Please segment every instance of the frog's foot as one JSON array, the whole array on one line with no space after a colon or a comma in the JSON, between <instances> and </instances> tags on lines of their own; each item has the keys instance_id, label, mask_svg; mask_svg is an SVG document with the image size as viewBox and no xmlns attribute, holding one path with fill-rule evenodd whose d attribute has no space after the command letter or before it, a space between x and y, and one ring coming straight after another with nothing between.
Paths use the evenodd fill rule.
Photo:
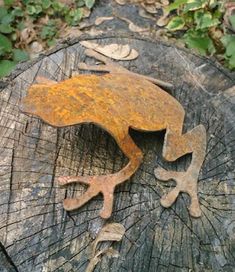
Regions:
<instances>
[{"instance_id":1,"label":"frog's foot","mask_svg":"<svg viewBox=\"0 0 235 272\"><path fill-rule=\"evenodd\" d=\"M161 205L166 208L171 206L176 200L180 192L184 192L188 194L189 195L191 199L191 203L189 209L190 215L194 217L200 217L201 215L201 211L197 194L197 186L198 174L194 172L189 167L188 171L184 172L168 171L160 167L159 167L154 171L156 178L157 178L162 181L176 180L176 187L168 193L167 194L162 196L161 201Z\"/></svg>"},{"instance_id":2,"label":"frog's foot","mask_svg":"<svg viewBox=\"0 0 235 272\"><path fill-rule=\"evenodd\" d=\"M114 174L105 176L68 176L58 177L58 181L60 185L66 185L72 183L77 182L89 185L89 187L85 193L78 198L69 198L65 199L63 203L65 210L70 211L77 209L82 206L86 203L92 198L102 192L104 199L104 205L99 215L103 218L109 218L111 215L113 203L113 195L115 186L117 182L118 176Z\"/></svg>"},{"instance_id":3,"label":"frog's foot","mask_svg":"<svg viewBox=\"0 0 235 272\"><path fill-rule=\"evenodd\" d=\"M83 183L89 186L86 192L78 198L72 198L64 200L64 208L69 211L74 210L80 207L86 203L92 198L101 193L104 198L104 202L103 207L100 213L101 217L106 219L110 217L112 212L113 204L114 193L115 187L130 178L140 165L143 156L142 153L131 138L128 133L123 135L123 139L120 136L116 138L119 145L122 151L128 156L129 160L128 164L122 169L118 172L113 174L97 176L70 176L60 177L58 180L61 186L75 182Z\"/></svg>"}]
</instances>

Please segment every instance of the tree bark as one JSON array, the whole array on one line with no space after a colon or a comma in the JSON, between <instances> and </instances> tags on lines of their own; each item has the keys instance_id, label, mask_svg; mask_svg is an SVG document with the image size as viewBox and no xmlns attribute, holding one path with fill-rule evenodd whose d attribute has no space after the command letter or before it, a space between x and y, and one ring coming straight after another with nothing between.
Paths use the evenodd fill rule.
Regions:
<instances>
[{"instance_id":1,"label":"tree bark","mask_svg":"<svg viewBox=\"0 0 235 272\"><path fill-rule=\"evenodd\" d=\"M23 114L19 109L20 101L37 76L42 76L58 81L68 78L77 70L77 64L83 61L94 63L91 59L85 58L84 48L76 41L65 44L58 49L25 66L9 78L0 92L0 222L0 271L67 271L85 271L88 264L92 242L103 225L108 222L122 223L127 230L121 242L113 243L113 247L121 253L118 258L103 258L94 271L137 271L141 272L156 271L233 271L235 266L235 154L234 150L235 138L235 91L228 90L235 82L233 75L208 59L199 57L187 51L162 42L125 34L117 36L110 34L93 39L96 43L103 44L117 43L128 44L139 52L139 56L136 60L120 63L132 71L164 80L174 84L174 89L170 92L183 106L186 112L184 131L187 131L202 123L207 129L207 154L200 175L198 186L202 215L198 220L190 217L188 211L189 199L187 195L181 194L174 205L167 209L160 206L160 197L174 186L173 182L162 183L154 177L154 169L159 165L172 170L183 171L189 166L191 155L185 156L176 162L166 163L161 156L164 133L145 133L130 131L133 139L144 153L144 162L132 178L118 187L115 192L115 202L112 216L107 222L99 217L99 211L102 205L102 196L96 197L77 211L65 212L61 204L65 197L74 196L79 197L86 189L80 184L60 188L55 179L61 175L89 175L116 172L126 164L127 160L110 135L94 125L78 125L57 129L46 124L37 118Z\"/></svg>"}]
</instances>

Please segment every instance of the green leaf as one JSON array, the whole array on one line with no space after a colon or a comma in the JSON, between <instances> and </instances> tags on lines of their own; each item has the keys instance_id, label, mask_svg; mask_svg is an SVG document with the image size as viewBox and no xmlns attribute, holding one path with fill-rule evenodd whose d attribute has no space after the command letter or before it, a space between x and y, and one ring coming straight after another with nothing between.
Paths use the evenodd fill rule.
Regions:
<instances>
[{"instance_id":1,"label":"green leaf","mask_svg":"<svg viewBox=\"0 0 235 272\"><path fill-rule=\"evenodd\" d=\"M53 0L52 5L52 7L55 11L60 13L61 12L66 8L67 8L65 5L65 4L58 2L54 2Z\"/></svg>"},{"instance_id":2,"label":"green leaf","mask_svg":"<svg viewBox=\"0 0 235 272\"><path fill-rule=\"evenodd\" d=\"M87 8L91 9L93 6L95 2L95 0L85 0L85 4Z\"/></svg>"},{"instance_id":3,"label":"green leaf","mask_svg":"<svg viewBox=\"0 0 235 272\"><path fill-rule=\"evenodd\" d=\"M235 15L233 15L229 17L229 20L231 25L234 30L235 30Z\"/></svg>"},{"instance_id":4,"label":"green leaf","mask_svg":"<svg viewBox=\"0 0 235 272\"><path fill-rule=\"evenodd\" d=\"M0 57L5 55L5 53L1 48L0 46Z\"/></svg>"},{"instance_id":5,"label":"green leaf","mask_svg":"<svg viewBox=\"0 0 235 272\"><path fill-rule=\"evenodd\" d=\"M35 5L35 13L38 14L42 12L42 6L40 5Z\"/></svg>"},{"instance_id":6,"label":"green leaf","mask_svg":"<svg viewBox=\"0 0 235 272\"><path fill-rule=\"evenodd\" d=\"M0 35L0 50L2 50L4 52L11 52L12 48L12 44L10 40L11 39L8 39L5 35L1 34Z\"/></svg>"},{"instance_id":7,"label":"green leaf","mask_svg":"<svg viewBox=\"0 0 235 272\"><path fill-rule=\"evenodd\" d=\"M229 59L228 64L229 62L229 67L230 69L234 69L235 67L235 54L233 54Z\"/></svg>"},{"instance_id":8,"label":"green leaf","mask_svg":"<svg viewBox=\"0 0 235 272\"><path fill-rule=\"evenodd\" d=\"M168 12L169 12L173 10L175 10L179 8L181 6L187 3L189 1L187 0L175 0L175 1L164 9Z\"/></svg>"},{"instance_id":9,"label":"green leaf","mask_svg":"<svg viewBox=\"0 0 235 272\"><path fill-rule=\"evenodd\" d=\"M31 5L27 5L26 9L28 14L31 15L37 15L42 12L42 7L39 5L33 5L29 4Z\"/></svg>"},{"instance_id":10,"label":"green leaf","mask_svg":"<svg viewBox=\"0 0 235 272\"><path fill-rule=\"evenodd\" d=\"M231 56L235 54L235 40L231 40L233 41L230 41L226 48L226 54L227 56Z\"/></svg>"},{"instance_id":11,"label":"green leaf","mask_svg":"<svg viewBox=\"0 0 235 272\"><path fill-rule=\"evenodd\" d=\"M194 22L194 13L193 12L189 12L185 14L183 14L182 18L183 16L186 25L192 25Z\"/></svg>"},{"instance_id":12,"label":"green leaf","mask_svg":"<svg viewBox=\"0 0 235 272\"><path fill-rule=\"evenodd\" d=\"M169 22L166 27L168 30L173 31L179 30L183 28L185 24L185 22L183 18L178 16L176 16L172 18Z\"/></svg>"},{"instance_id":13,"label":"green leaf","mask_svg":"<svg viewBox=\"0 0 235 272\"><path fill-rule=\"evenodd\" d=\"M22 0L23 4L27 5L28 4L32 1L30 0Z\"/></svg>"},{"instance_id":14,"label":"green leaf","mask_svg":"<svg viewBox=\"0 0 235 272\"><path fill-rule=\"evenodd\" d=\"M78 25L78 24L80 21L83 15L82 10L81 8L77 8L77 9L72 10L67 14L65 18L67 23L70 25L74 26Z\"/></svg>"},{"instance_id":15,"label":"green leaf","mask_svg":"<svg viewBox=\"0 0 235 272\"><path fill-rule=\"evenodd\" d=\"M1 60L0 63L0 78L5 76L9 75L11 71L15 68L16 64L15 62L7 60Z\"/></svg>"},{"instance_id":16,"label":"green leaf","mask_svg":"<svg viewBox=\"0 0 235 272\"><path fill-rule=\"evenodd\" d=\"M76 0L76 7L83 7L85 4L85 0Z\"/></svg>"},{"instance_id":17,"label":"green leaf","mask_svg":"<svg viewBox=\"0 0 235 272\"><path fill-rule=\"evenodd\" d=\"M0 21L1 19L2 18L8 14L7 9L5 7L1 6L0 7Z\"/></svg>"},{"instance_id":18,"label":"green leaf","mask_svg":"<svg viewBox=\"0 0 235 272\"><path fill-rule=\"evenodd\" d=\"M25 28L26 28L25 23L21 21L21 23L20 21L17 25L17 29L21 31Z\"/></svg>"},{"instance_id":19,"label":"green leaf","mask_svg":"<svg viewBox=\"0 0 235 272\"><path fill-rule=\"evenodd\" d=\"M6 34L12 33L14 29L9 25L0 24L0 32Z\"/></svg>"},{"instance_id":20,"label":"green leaf","mask_svg":"<svg viewBox=\"0 0 235 272\"><path fill-rule=\"evenodd\" d=\"M27 5L26 10L29 15L32 15L36 13L36 9L35 6L31 5Z\"/></svg>"},{"instance_id":21,"label":"green leaf","mask_svg":"<svg viewBox=\"0 0 235 272\"><path fill-rule=\"evenodd\" d=\"M224 47L227 47L230 42L235 42L235 35L224 35L221 39L222 44L223 42Z\"/></svg>"},{"instance_id":22,"label":"green leaf","mask_svg":"<svg viewBox=\"0 0 235 272\"><path fill-rule=\"evenodd\" d=\"M14 0L4 0L4 4L7 6L12 6L12 4L16 1Z\"/></svg>"},{"instance_id":23,"label":"green leaf","mask_svg":"<svg viewBox=\"0 0 235 272\"><path fill-rule=\"evenodd\" d=\"M19 49L13 49L13 59L15 62L19 62L28 60L29 58L29 56L27 52Z\"/></svg>"},{"instance_id":24,"label":"green leaf","mask_svg":"<svg viewBox=\"0 0 235 272\"><path fill-rule=\"evenodd\" d=\"M47 43L48 46L51 47L55 45L56 44L56 40L54 39L50 40L48 40Z\"/></svg>"},{"instance_id":25,"label":"green leaf","mask_svg":"<svg viewBox=\"0 0 235 272\"><path fill-rule=\"evenodd\" d=\"M212 54L216 51L212 40L210 38L207 33L200 31L190 30L184 35L183 39L185 42L188 48L195 49L200 53L200 54L205 55L208 53Z\"/></svg>"},{"instance_id":26,"label":"green leaf","mask_svg":"<svg viewBox=\"0 0 235 272\"><path fill-rule=\"evenodd\" d=\"M13 14L9 14L5 15L5 16L1 18L1 23L6 25L9 24L14 21L15 18Z\"/></svg>"},{"instance_id":27,"label":"green leaf","mask_svg":"<svg viewBox=\"0 0 235 272\"><path fill-rule=\"evenodd\" d=\"M10 36L12 41L16 41L18 37L16 33L17 32L13 32L13 34L12 32Z\"/></svg>"},{"instance_id":28,"label":"green leaf","mask_svg":"<svg viewBox=\"0 0 235 272\"><path fill-rule=\"evenodd\" d=\"M216 9L213 13L213 18L220 19L223 17L223 13L220 9Z\"/></svg>"},{"instance_id":29,"label":"green leaf","mask_svg":"<svg viewBox=\"0 0 235 272\"><path fill-rule=\"evenodd\" d=\"M226 59L228 66L230 69L234 69L235 67L235 35L225 35L221 40L226 49L225 51L224 58Z\"/></svg>"},{"instance_id":30,"label":"green leaf","mask_svg":"<svg viewBox=\"0 0 235 272\"><path fill-rule=\"evenodd\" d=\"M51 39L56 35L57 31L57 29L54 21L49 21L47 25L43 26L42 30L41 31L40 36L43 40L47 39Z\"/></svg>"},{"instance_id":31,"label":"green leaf","mask_svg":"<svg viewBox=\"0 0 235 272\"><path fill-rule=\"evenodd\" d=\"M42 0L42 8L44 9L48 9L51 5L52 4L51 0Z\"/></svg>"},{"instance_id":32,"label":"green leaf","mask_svg":"<svg viewBox=\"0 0 235 272\"><path fill-rule=\"evenodd\" d=\"M200 29L202 29L207 28L218 25L221 22L217 19L215 19L213 18L211 13L210 12L206 12L203 10L199 10L194 13L194 19L196 23L197 27L195 28Z\"/></svg>"},{"instance_id":33,"label":"green leaf","mask_svg":"<svg viewBox=\"0 0 235 272\"><path fill-rule=\"evenodd\" d=\"M212 10L213 9L218 5L218 1L216 0L209 0L209 6Z\"/></svg>"},{"instance_id":34,"label":"green leaf","mask_svg":"<svg viewBox=\"0 0 235 272\"><path fill-rule=\"evenodd\" d=\"M12 14L16 17L22 17L24 14L23 10L19 7L15 7L12 12Z\"/></svg>"},{"instance_id":35,"label":"green leaf","mask_svg":"<svg viewBox=\"0 0 235 272\"><path fill-rule=\"evenodd\" d=\"M192 11L200 9L205 7L207 3L207 0L188 0L186 6L185 4L184 11L185 13L189 11Z\"/></svg>"}]
</instances>

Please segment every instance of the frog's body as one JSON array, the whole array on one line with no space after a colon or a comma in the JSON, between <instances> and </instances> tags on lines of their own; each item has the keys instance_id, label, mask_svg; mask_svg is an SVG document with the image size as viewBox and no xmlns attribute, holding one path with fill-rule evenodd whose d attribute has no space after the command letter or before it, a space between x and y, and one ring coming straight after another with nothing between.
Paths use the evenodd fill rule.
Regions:
<instances>
[{"instance_id":1,"label":"frog's body","mask_svg":"<svg viewBox=\"0 0 235 272\"><path fill-rule=\"evenodd\" d=\"M182 129L184 118L184 110L178 101L166 92L148 80L132 73L123 73L119 70L114 73L102 75L79 75L58 83L45 83L31 86L27 95L22 104L22 111L37 115L52 126L61 127L83 123L94 123L101 126L115 138L120 148L130 160L126 167L117 173L105 176L59 177L60 184L66 184L77 181L90 185L86 193L79 199L64 199L64 209L71 210L79 207L100 192L104 194L104 206L101 216L107 218L111 215L114 189L116 185L125 181L136 171L140 164L143 156L141 151L135 144L129 134L129 128L145 131L154 131L167 130L163 150L163 157L169 161L173 161L187 153L193 153L192 162L187 172L183 173L175 172L169 172L159 167L155 172L156 176L165 181L172 179L177 180L177 186L167 195L163 197L161 202L163 206L168 207L175 201L180 191L187 192L191 197L190 213L194 216L200 216L200 209L197 194L197 179L205 154L205 128L201 125L186 134L182 135Z\"/></svg>"},{"instance_id":2,"label":"frog's body","mask_svg":"<svg viewBox=\"0 0 235 272\"><path fill-rule=\"evenodd\" d=\"M33 107L27 111L36 114L49 124L58 127L62 127L87 122L91 122L99 124L111 133L126 133L130 127L141 130L152 131L157 131L165 129L172 123L173 124L178 120L179 116L184 114L184 110L177 100L166 92L150 82L137 77L123 74L106 74L101 76L100 75L79 75L53 85L48 88L48 85L33 85L29 91L29 100L34 95L34 100ZM24 103L26 108L30 106L26 98ZM38 93L38 99L35 97Z\"/></svg>"}]
</instances>

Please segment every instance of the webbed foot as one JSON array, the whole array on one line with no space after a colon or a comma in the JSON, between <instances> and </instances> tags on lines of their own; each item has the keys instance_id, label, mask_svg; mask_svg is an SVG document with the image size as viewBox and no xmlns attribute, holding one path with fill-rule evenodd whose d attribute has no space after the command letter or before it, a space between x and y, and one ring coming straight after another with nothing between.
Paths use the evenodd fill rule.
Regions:
<instances>
[{"instance_id":1,"label":"webbed foot","mask_svg":"<svg viewBox=\"0 0 235 272\"><path fill-rule=\"evenodd\" d=\"M83 194L78 198L68 198L64 199L63 204L65 210L70 211L77 209L87 203L91 199L100 193L104 196L104 204L100 214L101 217L106 219L110 217L112 212L113 204L113 195L115 187L119 182L119 176L114 174L105 176L63 176L58 178L59 185L63 186L72 183L77 182L89 185L89 187L84 194Z\"/></svg>"},{"instance_id":2,"label":"webbed foot","mask_svg":"<svg viewBox=\"0 0 235 272\"><path fill-rule=\"evenodd\" d=\"M191 167L185 172L168 171L160 167L158 167L154 172L157 179L164 181L175 180L176 182L176 187L168 193L162 196L161 201L161 205L166 208L171 206L176 200L180 192L184 192L188 194L189 195L191 199L191 203L189 209L190 215L194 217L200 217L201 215L201 211L197 194L197 189L198 173L192 171Z\"/></svg>"},{"instance_id":3,"label":"webbed foot","mask_svg":"<svg viewBox=\"0 0 235 272\"><path fill-rule=\"evenodd\" d=\"M66 176L58 178L60 185L66 185L70 183L77 182L87 184L88 188L85 193L77 198L68 198L64 200L64 208L69 211L74 210L80 207L86 203L92 198L101 193L104 199L103 207L100 213L101 217L106 219L110 217L112 212L113 206L114 191L116 186L122 183L131 177L140 165L143 156L142 153L131 138L128 133L124 134L123 138L118 137L116 138L119 145L123 152L128 156L129 160L128 164L124 168L118 172L113 174L96 176Z\"/></svg>"}]
</instances>

